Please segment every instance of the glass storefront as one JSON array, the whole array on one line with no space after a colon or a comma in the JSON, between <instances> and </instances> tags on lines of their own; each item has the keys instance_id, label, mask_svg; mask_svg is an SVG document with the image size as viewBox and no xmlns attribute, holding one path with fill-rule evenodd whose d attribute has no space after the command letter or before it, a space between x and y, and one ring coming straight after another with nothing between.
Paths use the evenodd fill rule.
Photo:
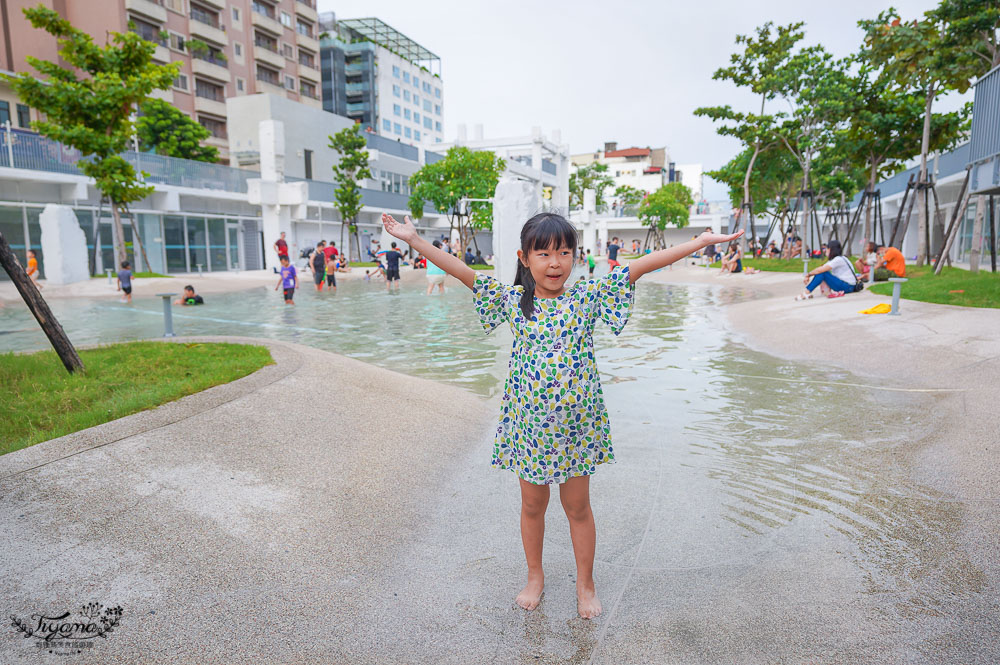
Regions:
<instances>
[{"instance_id":1,"label":"glass storefront","mask_svg":"<svg viewBox=\"0 0 1000 665\"><path fill-rule=\"evenodd\" d=\"M226 238L226 220L218 218L211 218L207 219L208 227L210 266L205 267L213 271L224 271L229 269L227 257Z\"/></svg>"},{"instance_id":2,"label":"glass storefront","mask_svg":"<svg viewBox=\"0 0 1000 665\"><path fill-rule=\"evenodd\" d=\"M188 272L186 253L184 218L180 216L168 216L163 216L163 245L165 249L166 261L166 273Z\"/></svg>"},{"instance_id":3,"label":"glass storefront","mask_svg":"<svg viewBox=\"0 0 1000 665\"><path fill-rule=\"evenodd\" d=\"M186 224L188 248L189 266L189 271L194 272L198 270L198 265L201 265L203 270L208 270L208 248L206 226L204 218L196 217L186 217Z\"/></svg>"}]
</instances>

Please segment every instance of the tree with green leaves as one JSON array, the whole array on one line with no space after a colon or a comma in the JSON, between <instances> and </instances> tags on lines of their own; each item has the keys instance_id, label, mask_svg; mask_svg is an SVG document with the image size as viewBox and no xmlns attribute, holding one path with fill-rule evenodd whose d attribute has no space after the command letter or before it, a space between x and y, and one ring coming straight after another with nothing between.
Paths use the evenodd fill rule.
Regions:
<instances>
[{"instance_id":1,"label":"tree with green leaves","mask_svg":"<svg viewBox=\"0 0 1000 665\"><path fill-rule=\"evenodd\" d=\"M804 47L792 56L778 74L779 96L787 102L791 112L774 131L799 164L802 172L801 192L811 191L813 162L821 151L832 144L836 130L845 122L850 109L851 92L846 61L836 60L820 45ZM803 239L801 258L807 259L807 231L816 199L800 194L798 211L801 215L800 235Z\"/></svg>"},{"instance_id":2,"label":"tree with green leaves","mask_svg":"<svg viewBox=\"0 0 1000 665\"><path fill-rule=\"evenodd\" d=\"M177 158L216 163L220 157L217 147L204 145L201 143L212 135L209 130L164 100L151 98L144 101L140 107L140 115L136 121L136 130L140 150Z\"/></svg>"},{"instance_id":3,"label":"tree with green leaves","mask_svg":"<svg viewBox=\"0 0 1000 665\"><path fill-rule=\"evenodd\" d=\"M790 199L794 197L800 186L801 170L798 163L788 151L773 149L757 152L752 145L747 147L718 169L705 172L708 176L727 185L729 189L730 200L733 207L739 208L746 197L745 184L745 175L752 159L754 161L753 177L749 182L749 193L755 213L767 211L776 213L787 206Z\"/></svg>"},{"instance_id":4,"label":"tree with green leaves","mask_svg":"<svg viewBox=\"0 0 1000 665\"><path fill-rule=\"evenodd\" d=\"M354 240L353 247L348 249L348 254L352 256L352 260L360 260L361 256L360 241L358 236L357 217L362 207L362 197L358 181L372 177L368 162L367 140L359 131L360 125L356 124L341 130L334 135L328 137L330 141L329 145L338 155L338 161L332 168L334 175L334 181L337 186L335 193L335 206L341 215L341 247L344 248L343 235L346 224ZM355 249L358 254L351 254Z\"/></svg>"},{"instance_id":5,"label":"tree with green leaves","mask_svg":"<svg viewBox=\"0 0 1000 665\"><path fill-rule=\"evenodd\" d=\"M461 252L471 243L479 250L474 233L476 229L492 230L492 204L487 201L469 201L466 207L459 204L464 199L492 199L501 175L506 168L506 162L491 151L474 151L462 145L450 148L443 159L423 166L409 178L410 192L409 205L412 216L417 220L423 216L425 202L430 202L437 211L446 215L450 226L449 233L458 226Z\"/></svg>"},{"instance_id":6,"label":"tree with green leaves","mask_svg":"<svg viewBox=\"0 0 1000 665\"><path fill-rule=\"evenodd\" d=\"M570 207L583 207L584 190L589 189L594 190L596 195L596 206L599 208L605 204L604 193L615 184L613 179L608 173L608 164L594 163L578 167L569 177Z\"/></svg>"},{"instance_id":7,"label":"tree with green leaves","mask_svg":"<svg viewBox=\"0 0 1000 665\"><path fill-rule=\"evenodd\" d=\"M71 69L28 55L27 60L43 77L25 73L16 76L4 75L20 98L45 116L45 120L32 122L32 127L42 135L77 149L87 158L78 162L79 171L95 180L97 188L110 200L117 242L117 262L126 261L126 248L121 219L121 208L150 194L154 188L144 184L133 167L120 153L127 150L134 133L133 112L155 90L169 88L178 74L180 63L159 66L152 61L155 44L134 33L110 33L110 43L103 47L97 46L88 34L76 28L52 9L40 5L23 11L33 27L44 30L58 39L60 57ZM138 240L139 236L133 220L133 233Z\"/></svg>"},{"instance_id":8,"label":"tree with green leaves","mask_svg":"<svg viewBox=\"0 0 1000 665\"><path fill-rule=\"evenodd\" d=\"M621 185L614 190L615 197L621 201L622 207L629 206L635 206L641 203L648 193L631 185Z\"/></svg>"},{"instance_id":9,"label":"tree with green leaves","mask_svg":"<svg viewBox=\"0 0 1000 665\"><path fill-rule=\"evenodd\" d=\"M641 204L638 216L642 225L649 227L644 248L648 248L652 241L652 250L658 250L666 247L663 231L669 225L679 228L686 227L689 221L690 209L694 202L691 190L680 182L673 182L662 186L656 191L646 197Z\"/></svg>"},{"instance_id":10,"label":"tree with green leaves","mask_svg":"<svg viewBox=\"0 0 1000 665\"><path fill-rule=\"evenodd\" d=\"M728 80L738 87L746 88L760 98L760 112L756 113L735 111L728 105L713 107L702 107L695 110L694 115L710 118L714 122L729 123L720 125L715 129L719 135L736 137L751 152L746 162L742 182L743 195L741 201L734 204L743 209L750 208L753 199L751 195L751 174L761 153L779 145L780 141L773 128L785 117L783 113L765 114L766 103L778 95L782 81L782 71L792 56L793 48L803 38L802 22L776 27L770 22L756 29L756 36L736 35L736 45L744 45L744 51L730 55L730 66L718 69L713 75L713 80Z\"/></svg>"},{"instance_id":11,"label":"tree with green leaves","mask_svg":"<svg viewBox=\"0 0 1000 665\"><path fill-rule=\"evenodd\" d=\"M907 86L920 92L924 103L918 183L923 187L928 185L927 159L931 146L932 106L939 94L954 90L963 93L969 88L977 70L972 59L948 47L950 39L946 23L929 11L923 20L903 22L896 10L891 8L879 14L876 19L859 21L859 26L865 30L863 57L883 69L884 74L902 86ZM929 234L927 189L917 193L918 215L918 245L917 266L928 260L928 238Z\"/></svg>"}]
</instances>

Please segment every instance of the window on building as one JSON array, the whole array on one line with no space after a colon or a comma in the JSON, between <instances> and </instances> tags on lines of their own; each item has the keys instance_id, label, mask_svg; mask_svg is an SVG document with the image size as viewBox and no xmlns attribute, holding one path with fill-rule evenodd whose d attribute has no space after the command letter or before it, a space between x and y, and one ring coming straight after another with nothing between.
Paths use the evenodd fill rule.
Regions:
<instances>
[{"instance_id":1,"label":"window on building","mask_svg":"<svg viewBox=\"0 0 1000 665\"><path fill-rule=\"evenodd\" d=\"M404 99L406 102L410 102L411 98L410 92L408 90L404 90L403 93Z\"/></svg>"},{"instance_id":2,"label":"window on building","mask_svg":"<svg viewBox=\"0 0 1000 665\"><path fill-rule=\"evenodd\" d=\"M436 137L435 139L435 143L441 143L442 141L440 137Z\"/></svg>"},{"instance_id":3,"label":"window on building","mask_svg":"<svg viewBox=\"0 0 1000 665\"><path fill-rule=\"evenodd\" d=\"M407 127L404 128L404 136L407 138L412 138L412 135L411 128L407 126Z\"/></svg>"},{"instance_id":4,"label":"window on building","mask_svg":"<svg viewBox=\"0 0 1000 665\"><path fill-rule=\"evenodd\" d=\"M303 20L299 19L296 24L296 31L300 34L312 38L313 36L313 25Z\"/></svg>"},{"instance_id":5,"label":"window on building","mask_svg":"<svg viewBox=\"0 0 1000 665\"><path fill-rule=\"evenodd\" d=\"M382 127L384 132L390 132L391 130L391 124L390 120L386 119L383 119Z\"/></svg>"},{"instance_id":6,"label":"window on building","mask_svg":"<svg viewBox=\"0 0 1000 665\"><path fill-rule=\"evenodd\" d=\"M399 66L393 65L392 69L392 73L393 77L398 78L400 77L400 70Z\"/></svg>"},{"instance_id":7,"label":"window on building","mask_svg":"<svg viewBox=\"0 0 1000 665\"><path fill-rule=\"evenodd\" d=\"M421 139L421 133L419 130L415 130L414 133L414 139L418 141L422 140Z\"/></svg>"},{"instance_id":8,"label":"window on building","mask_svg":"<svg viewBox=\"0 0 1000 665\"><path fill-rule=\"evenodd\" d=\"M406 120L410 120L411 118L411 112L409 108L407 108L403 110L403 115Z\"/></svg>"},{"instance_id":9,"label":"window on building","mask_svg":"<svg viewBox=\"0 0 1000 665\"><path fill-rule=\"evenodd\" d=\"M241 18L240 17L240 10L236 7L232 7L232 22L236 23L240 22Z\"/></svg>"},{"instance_id":10,"label":"window on building","mask_svg":"<svg viewBox=\"0 0 1000 665\"><path fill-rule=\"evenodd\" d=\"M301 48L299 48L299 58L298 60L301 65L312 68L315 68L315 55L311 52Z\"/></svg>"},{"instance_id":11,"label":"window on building","mask_svg":"<svg viewBox=\"0 0 1000 665\"><path fill-rule=\"evenodd\" d=\"M399 85L393 84L392 87L392 91L394 96L396 97L400 97L401 93L401 89Z\"/></svg>"},{"instance_id":12,"label":"window on building","mask_svg":"<svg viewBox=\"0 0 1000 665\"><path fill-rule=\"evenodd\" d=\"M164 0L162 4L165 8L179 13L183 13L183 0Z\"/></svg>"},{"instance_id":13,"label":"window on building","mask_svg":"<svg viewBox=\"0 0 1000 665\"><path fill-rule=\"evenodd\" d=\"M189 15L191 19L219 29L219 19L217 11L208 7L197 4L193 2L190 5L190 10Z\"/></svg>"},{"instance_id":14,"label":"window on building","mask_svg":"<svg viewBox=\"0 0 1000 665\"><path fill-rule=\"evenodd\" d=\"M398 104L394 104L393 107L393 111L394 115L399 116L401 115L401 106Z\"/></svg>"},{"instance_id":15,"label":"window on building","mask_svg":"<svg viewBox=\"0 0 1000 665\"><path fill-rule=\"evenodd\" d=\"M312 162L313 150L304 149L304 161L305 179L312 179L313 175L312 172Z\"/></svg>"},{"instance_id":16,"label":"window on building","mask_svg":"<svg viewBox=\"0 0 1000 665\"><path fill-rule=\"evenodd\" d=\"M186 50L186 38L182 35L171 32L169 35L169 47L174 50L182 52Z\"/></svg>"},{"instance_id":17,"label":"window on building","mask_svg":"<svg viewBox=\"0 0 1000 665\"><path fill-rule=\"evenodd\" d=\"M427 82L423 82L422 85L422 89L424 92L429 94L431 91L431 85Z\"/></svg>"},{"instance_id":18,"label":"window on building","mask_svg":"<svg viewBox=\"0 0 1000 665\"><path fill-rule=\"evenodd\" d=\"M257 80L275 85L280 85L280 75L278 71L263 66L258 63L256 73L256 78Z\"/></svg>"},{"instance_id":19,"label":"window on building","mask_svg":"<svg viewBox=\"0 0 1000 665\"><path fill-rule=\"evenodd\" d=\"M11 120L10 110L10 106L9 102L5 101L0 101L0 124L5 124Z\"/></svg>"},{"instance_id":20,"label":"window on building","mask_svg":"<svg viewBox=\"0 0 1000 665\"><path fill-rule=\"evenodd\" d=\"M401 125L398 123L394 123L393 128L394 133L398 135L399 134L401 133Z\"/></svg>"},{"instance_id":21,"label":"window on building","mask_svg":"<svg viewBox=\"0 0 1000 665\"><path fill-rule=\"evenodd\" d=\"M294 59L294 49L292 45L287 43L282 43L282 53L285 57L290 59Z\"/></svg>"},{"instance_id":22,"label":"window on building","mask_svg":"<svg viewBox=\"0 0 1000 665\"><path fill-rule=\"evenodd\" d=\"M431 110L432 105L430 101L430 100L425 98L423 101L423 110L426 112L430 112Z\"/></svg>"},{"instance_id":23,"label":"window on building","mask_svg":"<svg viewBox=\"0 0 1000 665\"><path fill-rule=\"evenodd\" d=\"M413 113L413 118L415 122L419 124L420 122L420 115L417 111Z\"/></svg>"},{"instance_id":24,"label":"window on building","mask_svg":"<svg viewBox=\"0 0 1000 665\"><path fill-rule=\"evenodd\" d=\"M291 90L295 90L296 86L295 85L295 78L291 76L286 75L284 78L284 88Z\"/></svg>"},{"instance_id":25,"label":"window on building","mask_svg":"<svg viewBox=\"0 0 1000 665\"><path fill-rule=\"evenodd\" d=\"M432 121L430 117L425 116L424 119L423 124L426 129L431 129L432 127Z\"/></svg>"},{"instance_id":26,"label":"window on building","mask_svg":"<svg viewBox=\"0 0 1000 665\"><path fill-rule=\"evenodd\" d=\"M434 107L434 113L437 115L441 115L441 109L440 105L435 104Z\"/></svg>"},{"instance_id":27,"label":"window on building","mask_svg":"<svg viewBox=\"0 0 1000 665\"><path fill-rule=\"evenodd\" d=\"M420 81L418 77L414 74L412 81L414 86L418 88L419 90L420 85Z\"/></svg>"},{"instance_id":28,"label":"window on building","mask_svg":"<svg viewBox=\"0 0 1000 665\"><path fill-rule=\"evenodd\" d=\"M258 31L254 35L254 41L255 45L270 51L277 53L278 42L274 37Z\"/></svg>"},{"instance_id":29,"label":"window on building","mask_svg":"<svg viewBox=\"0 0 1000 665\"><path fill-rule=\"evenodd\" d=\"M437 98L441 98L441 92L440 88L436 88L434 89L435 97Z\"/></svg>"},{"instance_id":30,"label":"window on building","mask_svg":"<svg viewBox=\"0 0 1000 665\"><path fill-rule=\"evenodd\" d=\"M237 42L233 42L234 55L238 58L242 57L242 44Z\"/></svg>"},{"instance_id":31,"label":"window on building","mask_svg":"<svg viewBox=\"0 0 1000 665\"><path fill-rule=\"evenodd\" d=\"M224 121L217 119L201 115L198 115L198 122L210 132L213 137L224 139L226 138L226 125Z\"/></svg>"},{"instance_id":32,"label":"window on building","mask_svg":"<svg viewBox=\"0 0 1000 665\"><path fill-rule=\"evenodd\" d=\"M304 80L300 80L300 91L301 95L314 99L317 99L316 87L315 85Z\"/></svg>"},{"instance_id":33,"label":"window on building","mask_svg":"<svg viewBox=\"0 0 1000 665\"><path fill-rule=\"evenodd\" d=\"M188 79L187 75L183 74L179 74L177 78L174 79L173 86L174 88L185 91L188 91Z\"/></svg>"},{"instance_id":34,"label":"window on building","mask_svg":"<svg viewBox=\"0 0 1000 665\"><path fill-rule=\"evenodd\" d=\"M442 127L440 122L439 121L435 121L435 130L436 132L440 132L442 131Z\"/></svg>"},{"instance_id":35,"label":"window on building","mask_svg":"<svg viewBox=\"0 0 1000 665\"><path fill-rule=\"evenodd\" d=\"M245 80L242 78L236 78L236 88L238 92L245 92Z\"/></svg>"},{"instance_id":36,"label":"window on building","mask_svg":"<svg viewBox=\"0 0 1000 665\"><path fill-rule=\"evenodd\" d=\"M404 83L409 83L410 81L410 74L407 72L403 72L403 79Z\"/></svg>"},{"instance_id":37,"label":"window on building","mask_svg":"<svg viewBox=\"0 0 1000 665\"><path fill-rule=\"evenodd\" d=\"M28 106L23 104L16 104L16 109L18 124L19 128L30 129L30 110Z\"/></svg>"},{"instance_id":38,"label":"window on building","mask_svg":"<svg viewBox=\"0 0 1000 665\"><path fill-rule=\"evenodd\" d=\"M269 3L262 0L253 0L252 5L252 10L257 13L272 19L275 19L275 11L273 6Z\"/></svg>"},{"instance_id":39,"label":"window on building","mask_svg":"<svg viewBox=\"0 0 1000 665\"><path fill-rule=\"evenodd\" d=\"M281 24L287 27L293 27L293 24L291 15L287 13L282 11L280 14L280 20Z\"/></svg>"},{"instance_id":40,"label":"window on building","mask_svg":"<svg viewBox=\"0 0 1000 665\"><path fill-rule=\"evenodd\" d=\"M223 87L205 80L196 78L195 81L195 94L199 97L215 101L224 101L225 97Z\"/></svg>"}]
</instances>

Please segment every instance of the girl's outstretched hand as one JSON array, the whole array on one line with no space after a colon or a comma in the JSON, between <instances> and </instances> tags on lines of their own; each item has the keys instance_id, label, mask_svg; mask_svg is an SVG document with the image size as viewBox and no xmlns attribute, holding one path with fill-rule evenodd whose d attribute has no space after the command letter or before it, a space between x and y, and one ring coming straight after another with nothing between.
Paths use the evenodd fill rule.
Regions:
<instances>
[{"instance_id":1,"label":"girl's outstretched hand","mask_svg":"<svg viewBox=\"0 0 1000 665\"><path fill-rule=\"evenodd\" d=\"M699 240L707 245L712 244L723 244L732 241L744 235L745 230L741 230L733 234L717 234L708 232L704 232L699 236Z\"/></svg>"},{"instance_id":2,"label":"girl's outstretched hand","mask_svg":"<svg viewBox=\"0 0 1000 665\"><path fill-rule=\"evenodd\" d=\"M408 216L404 216L404 222L400 223L387 213L383 213L382 217L382 221L387 232L391 235L409 244L410 242L418 237L415 227Z\"/></svg>"}]
</instances>

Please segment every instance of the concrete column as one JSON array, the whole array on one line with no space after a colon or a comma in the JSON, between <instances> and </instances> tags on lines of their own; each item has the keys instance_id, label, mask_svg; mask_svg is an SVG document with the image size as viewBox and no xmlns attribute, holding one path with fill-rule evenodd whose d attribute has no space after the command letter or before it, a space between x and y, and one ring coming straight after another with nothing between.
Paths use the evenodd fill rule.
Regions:
<instances>
[{"instance_id":1,"label":"concrete column","mask_svg":"<svg viewBox=\"0 0 1000 665\"><path fill-rule=\"evenodd\" d=\"M607 244L608 238L607 220L598 220L597 224L598 228L598 255L602 255Z\"/></svg>"},{"instance_id":2,"label":"concrete column","mask_svg":"<svg viewBox=\"0 0 1000 665\"><path fill-rule=\"evenodd\" d=\"M588 249L592 255L597 256L597 251L595 240L596 198L596 192L591 189L584 189L582 219L583 223L582 248L584 255Z\"/></svg>"},{"instance_id":3,"label":"concrete column","mask_svg":"<svg viewBox=\"0 0 1000 665\"><path fill-rule=\"evenodd\" d=\"M49 284L66 284L90 280L86 238L71 207L63 205L47 204L39 217L41 233L40 242L45 261L45 278ZM137 251L136 256L137 262L140 256Z\"/></svg>"},{"instance_id":4,"label":"concrete column","mask_svg":"<svg viewBox=\"0 0 1000 665\"><path fill-rule=\"evenodd\" d=\"M493 210L493 241L495 256L494 276L503 283L512 284L516 274L517 252L520 248L520 233L524 224L540 205L540 199L536 187L531 183L504 176L499 182L495 191Z\"/></svg>"}]
</instances>

